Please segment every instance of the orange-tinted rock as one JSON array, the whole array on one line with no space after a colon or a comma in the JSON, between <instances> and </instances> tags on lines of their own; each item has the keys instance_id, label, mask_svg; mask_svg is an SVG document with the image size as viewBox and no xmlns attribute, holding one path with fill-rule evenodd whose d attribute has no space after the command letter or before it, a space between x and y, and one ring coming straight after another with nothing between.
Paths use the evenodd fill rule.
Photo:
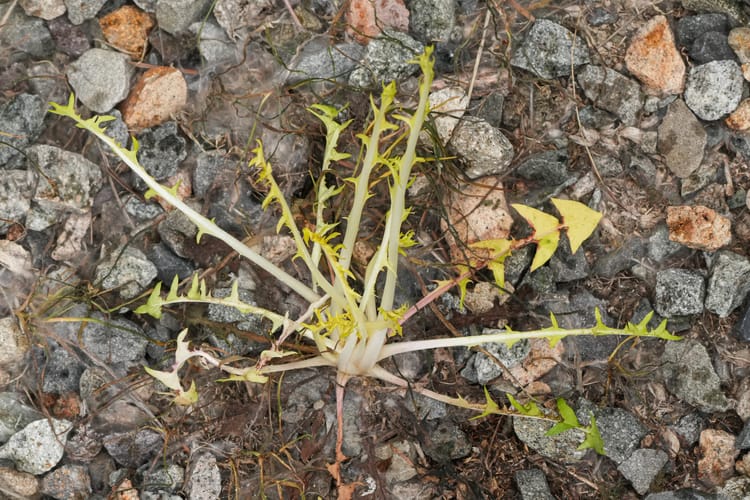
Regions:
<instances>
[{"instance_id":1,"label":"orange-tinted rock","mask_svg":"<svg viewBox=\"0 0 750 500\"><path fill-rule=\"evenodd\" d=\"M346 16L348 33L361 42L366 43L372 38L378 36L384 28L390 28L407 33L409 25L409 12L406 8L403 0L350 0Z\"/></svg>"},{"instance_id":2,"label":"orange-tinted rock","mask_svg":"<svg viewBox=\"0 0 750 500\"><path fill-rule=\"evenodd\" d=\"M729 219L718 214L713 210L704 206L672 206L667 208L667 222L670 240L684 245L688 247L708 251L714 251L729 244L731 240L731 224Z\"/></svg>"},{"instance_id":3,"label":"orange-tinted rock","mask_svg":"<svg viewBox=\"0 0 750 500\"><path fill-rule=\"evenodd\" d=\"M686 68L683 60L675 45L674 36L666 18L662 16L655 16L639 30L631 41L626 53L625 60L628 70L651 90L658 93L669 94L679 94L684 90Z\"/></svg>"},{"instance_id":4,"label":"orange-tinted rock","mask_svg":"<svg viewBox=\"0 0 750 500\"><path fill-rule=\"evenodd\" d=\"M726 480L733 475L735 458L739 455L739 451L735 447L735 436L724 431L713 429L706 429L701 433L699 443L701 457L698 462L698 479L708 486L722 486Z\"/></svg>"},{"instance_id":5,"label":"orange-tinted rock","mask_svg":"<svg viewBox=\"0 0 750 500\"><path fill-rule=\"evenodd\" d=\"M111 46L136 58L140 58L144 54L147 43L149 31L154 27L154 21L148 14L134 6L126 5L102 17L99 22L103 34L106 40Z\"/></svg>"},{"instance_id":6,"label":"orange-tinted rock","mask_svg":"<svg viewBox=\"0 0 750 500\"><path fill-rule=\"evenodd\" d=\"M729 115L726 120L727 126L735 130L745 130L750 129L750 99L744 99L739 105L736 110Z\"/></svg>"},{"instance_id":7,"label":"orange-tinted rock","mask_svg":"<svg viewBox=\"0 0 750 500\"><path fill-rule=\"evenodd\" d=\"M565 351L563 342L557 342L553 348L546 339L534 339L530 341L530 351L522 364L513 366L508 369L510 373L518 384L525 386L537 380L553 369L560 361Z\"/></svg>"},{"instance_id":8,"label":"orange-tinted rock","mask_svg":"<svg viewBox=\"0 0 750 500\"><path fill-rule=\"evenodd\" d=\"M733 29L729 34L728 39L728 43L735 53L742 64L750 63L750 28L746 27L739 27Z\"/></svg>"},{"instance_id":9,"label":"orange-tinted rock","mask_svg":"<svg viewBox=\"0 0 750 500\"><path fill-rule=\"evenodd\" d=\"M459 186L455 189L449 189L444 204L447 208L447 221L443 220L441 225L450 248L452 259L457 263L466 261L465 256L471 256L472 252L466 245L483 240L508 238L513 221L508 208L502 185L497 177L484 177L479 182L465 186Z\"/></svg>"},{"instance_id":10,"label":"orange-tinted rock","mask_svg":"<svg viewBox=\"0 0 750 500\"><path fill-rule=\"evenodd\" d=\"M181 71L170 67L155 67L145 72L134 87L122 107L122 113L123 119L130 129L149 128L165 122L173 115L181 110L186 103L187 95L187 86Z\"/></svg>"}]
</instances>

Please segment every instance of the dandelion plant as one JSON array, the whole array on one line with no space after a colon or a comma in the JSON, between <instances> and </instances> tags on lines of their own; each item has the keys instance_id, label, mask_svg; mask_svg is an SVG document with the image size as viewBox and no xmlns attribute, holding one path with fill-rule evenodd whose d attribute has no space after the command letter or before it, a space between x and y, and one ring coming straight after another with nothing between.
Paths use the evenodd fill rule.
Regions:
<instances>
[{"instance_id":1,"label":"dandelion plant","mask_svg":"<svg viewBox=\"0 0 750 500\"><path fill-rule=\"evenodd\" d=\"M98 115L85 120L76 112L74 95L66 105L52 103L51 112L68 117L106 144L148 187L147 197L158 196L184 214L198 229L198 241L205 233L221 240L251 262L263 268L310 305L300 318L289 318L285 311L272 311L241 302L236 282L228 298L213 298L204 281L194 277L188 290L181 291L177 277L165 296L159 283L136 312L159 318L164 307L190 302L226 305L270 320L275 340L252 366L236 366L199 349L190 349L186 329L178 335L174 363L170 371L146 370L175 393L175 403L190 404L198 400L194 382L185 390L179 372L188 359L197 356L229 375L224 380L239 380L262 383L273 373L305 368L332 367L336 370L338 426L337 457L331 472L339 481L338 466L345 458L341 451L343 428L341 424L344 386L351 377L371 377L405 388L409 383L381 366L383 360L404 352L451 347L470 347L493 342L511 344L521 339L546 338L552 344L569 335L619 335L678 339L666 331L664 322L654 329L647 328L650 315L641 322L621 328L606 327L596 311L596 324L588 328L562 329L552 315L550 327L530 332L507 331L490 335L405 341L399 338L404 321L454 286L464 292L477 269L488 268L501 287L504 280L504 260L514 251L528 245L536 245L531 271L545 264L556 251L562 232L566 233L574 254L595 229L602 214L576 201L557 199L551 201L561 218L524 205L512 205L534 230L530 237L519 239L499 239L473 243L471 262L457 263L457 277L437 284L436 288L412 307L394 305L400 254L415 243L412 232L401 229L410 212L405 200L415 164L424 161L417 153L420 132L429 113L428 98L434 74L430 48L414 61L422 70L417 107L411 111L395 105L396 84L385 85L378 101L371 97L372 118L365 131L357 136L363 143L355 174L341 185L329 185L326 174L335 163L350 157L336 149L339 137L351 122L336 122L339 110L319 103L309 109L326 128L326 145L316 192L314 225L298 227L259 142L249 165L259 171L259 180L268 190L262 207L275 206L280 214L277 229L293 237L296 247L294 258L302 263L310 275L306 283L281 269L181 201L174 190L160 184L147 173L137 160L138 144L134 137L128 150L107 135L103 125L114 117ZM602 450L595 425L583 428L564 402L558 402L558 417L543 413L533 402L523 405L509 396L510 407L499 406L485 389L485 402L472 402L417 387L411 387L426 396L483 414L515 414L558 420L554 434L570 428L582 428L588 433L584 446ZM353 251L360 236L360 223L374 183L387 181L390 205L383 222L383 235L358 284L352 271ZM318 354L310 358L285 361L290 354L280 347L291 334L298 334L316 346ZM328 220L325 215L344 189L350 192L351 208L343 220ZM323 263L330 276L322 273Z\"/></svg>"}]
</instances>

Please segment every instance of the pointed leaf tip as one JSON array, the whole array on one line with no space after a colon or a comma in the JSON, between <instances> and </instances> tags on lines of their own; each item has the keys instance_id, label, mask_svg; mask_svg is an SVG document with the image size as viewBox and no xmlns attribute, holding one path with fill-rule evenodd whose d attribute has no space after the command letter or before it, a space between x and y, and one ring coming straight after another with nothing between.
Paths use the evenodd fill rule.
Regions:
<instances>
[{"instance_id":1,"label":"pointed leaf tip","mask_svg":"<svg viewBox=\"0 0 750 500\"><path fill-rule=\"evenodd\" d=\"M565 226L572 253L575 253L585 240L590 237L597 226L602 217L602 213L592 209L581 203L576 201L553 198L551 200L561 215Z\"/></svg>"},{"instance_id":2,"label":"pointed leaf tip","mask_svg":"<svg viewBox=\"0 0 750 500\"><path fill-rule=\"evenodd\" d=\"M556 250L559 243L560 235L559 231L560 221L555 217L537 209L525 205L517 204L512 204L513 208L531 225L534 230L534 238L537 243L537 250L530 269L532 272L545 264L552 256Z\"/></svg>"}]
</instances>

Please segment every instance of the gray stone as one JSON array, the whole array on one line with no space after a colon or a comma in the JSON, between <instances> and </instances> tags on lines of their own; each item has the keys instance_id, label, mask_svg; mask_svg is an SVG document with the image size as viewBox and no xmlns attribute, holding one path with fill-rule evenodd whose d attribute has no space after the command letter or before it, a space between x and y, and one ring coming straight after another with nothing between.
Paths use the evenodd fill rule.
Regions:
<instances>
[{"instance_id":1,"label":"gray stone","mask_svg":"<svg viewBox=\"0 0 750 500\"><path fill-rule=\"evenodd\" d=\"M436 485L424 481L419 479L395 484L390 490L392 498L416 500L431 500L439 496Z\"/></svg>"},{"instance_id":2,"label":"gray stone","mask_svg":"<svg viewBox=\"0 0 750 500\"><path fill-rule=\"evenodd\" d=\"M192 276L196 269L189 261L179 257L163 244L159 243L150 247L148 250L147 257L155 266L157 270L157 280L162 282L166 286L171 284L175 276L182 280Z\"/></svg>"},{"instance_id":3,"label":"gray stone","mask_svg":"<svg viewBox=\"0 0 750 500\"><path fill-rule=\"evenodd\" d=\"M3 47L5 55L13 61L21 60L30 57L36 59L42 59L50 57L55 52L55 45L49 30L42 19L25 15L21 9L13 9L4 25L0 31L0 47ZM5 14L7 8L2 11Z\"/></svg>"},{"instance_id":4,"label":"gray stone","mask_svg":"<svg viewBox=\"0 0 750 500\"><path fill-rule=\"evenodd\" d=\"M615 23L619 18L616 9L608 9L599 6L592 8L586 18L589 25L593 27L597 27Z\"/></svg>"},{"instance_id":5,"label":"gray stone","mask_svg":"<svg viewBox=\"0 0 750 500\"><path fill-rule=\"evenodd\" d=\"M664 451L652 449L638 449L633 452L632 455L619 465L618 469L626 479L630 481L636 491L642 496L647 493L653 481L660 473L668 461L668 456Z\"/></svg>"},{"instance_id":6,"label":"gray stone","mask_svg":"<svg viewBox=\"0 0 750 500\"><path fill-rule=\"evenodd\" d=\"M682 440L688 448L694 446L698 441L701 433L704 429L706 425L705 418L698 412L691 412L681 418L672 428L682 439Z\"/></svg>"},{"instance_id":7,"label":"gray stone","mask_svg":"<svg viewBox=\"0 0 750 500\"><path fill-rule=\"evenodd\" d=\"M230 184L221 184L220 182L215 185L216 189L211 189L203 199L208 206L208 218L213 219L218 226L231 233L240 234L245 234L248 227L256 227L265 213L260 202L253 196L254 190L244 175Z\"/></svg>"},{"instance_id":8,"label":"gray stone","mask_svg":"<svg viewBox=\"0 0 750 500\"><path fill-rule=\"evenodd\" d=\"M607 155L595 159L600 174L603 178L620 176L624 170L622 163L618 157Z\"/></svg>"},{"instance_id":9,"label":"gray stone","mask_svg":"<svg viewBox=\"0 0 750 500\"><path fill-rule=\"evenodd\" d=\"M566 244L558 246L558 250L553 256L550 261L549 266L553 273L556 282L561 283L573 282L588 277L590 271L590 267L585 256L585 252L580 250L574 254L570 253L569 245L565 239ZM567 252L563 249L567 246Z\"/></svg>"},{"instance_id":10,"label":"gray stone","mask_svg":"<svg viewBox=\"0 0 750 500\"><path fill-rule=\"evenodd\" d=\"M144 464L158 453L161 449L163 445L163 440L161 434L149 429L140 429L142 430L120 433L114 433L107 435L103 438L103 444L109 455L119 464L124 467L136 468Z\"/></svg>"},{"instance_id":11,"label":"gray stone","mask_svg":"<svg viewBox=\"0 0 750 500\"><path fill-rule=\"evenodd\" d=\"M131 299L144 291L158 275L156 267L146 257L140 250L131 246L127 246L111 252L108 258L96 267L96 279L105 290L117 289L122 299Z\"/></svg>"},{"instance_id":12,"label":"gray stone","mask_svg":"<svg viewBox=\"0 0 750 500\"><path fill-rule=\"evenodd\" d=\"M358 61L362 59L365 50L361 45L354 43L344 43L331 46L328 39L321 37L312 40L304 46L300 52L289 64L289 74L286 79L286 83L293 85L311 79L319 79L335 81L347 81L351 73L357 65Z\"/></svg>"},{"instance_id":13,"label":"gray stone","mask_svg":"<svg viewBox=\"0 0 750 500\"><path fill-rule=\"evenodd\" d=\"M593 275L609 278L613 277L619 272L629 269L640 261L644 255L646 250L644 240L637 237L632 237L625 240L621 246L610 251L598 258L595 263L592 270Z\"/></svg>"},{"instance_id":14,"label":"gray stone","mask_svg":"<svg viewBox=\"0 0 750 500\"><path fill-rule=\"evenodd\" d=\"M80 395L90 412L94 417L93 421L97 433L122 432L133 429L145 423L154 416L149 414L141 407L132 403L132 398L122 396L122 387L112 380L112 376L102 369L97 367L90 367L85 370L80 378ZM126 372L122 365L113 366L115 376L124 376ZM97 444L101 446L100 442L97 436Z\"/></svg>"},{"instance_id":15,"label":"gray stone","mask_svg":"<svg viewBox=\"0 0 750 500\"><path fill-rule=\"evenodd\" d=\"M546 457L568 463L582 460L586 451L578 450L578 446L585 438L584 432L578 429L572 429L553 436L547 436L546 433L553 427L554 423L544 420L521 417L513 417L513 425L516 436L524 443L532 449Z\"/></svg>"},{"instance_id":16,"label":"gray stone","mask_svg":"<svg viewBox=\"0 0 750 500\"><path fill-rule=\"evenodd\" d=\"M685 199L695 194L717 180L717 168L715 164L707 162L705 162L695 171L688 177L682 179L680 183L680 195Z\"/></svg>"},{"instance_id":17,"label":"gray stone","mask_svg":"<svg viewBox=\"0 0 750 500\"><path fill-rule=\"evenodd\" d=\"M551 267L547 266L539 269L532 273L527 274L522 283L522 285L529 285L536 293L543 294L552 294L557 291L557 285L555 273Z\"/></svg>"},{"instance_id":18,"label":"gray stone","mask_svg":"<svg viewBox=\"0 0 750 500\"><path fill-rule=\"evenodd\" d=\"M409 25L411 30L418 39L426 43L435 42L449 42L456 23L456 0L411 0L408 2L409 14Z\"/></svg>"},{"instance_id":19,"label":"gray stone","mask_svg":"<svg viewBox=\"0 0 750 500\"><path fill-rule=\"evenodd\" d=\"M634 125L644 102L644 96L640 89L640 85L635 81L611 69L602 66L588 65L577 72L577 80L586 95L597 107L613 113L619 117L625 125Z\"/></svg>"},{"instance_id":20,"label":"gray stone","mask_svg":"<svg viewBox=\"0 0 750 500\"><path fill-rule=\"evenodd\" d=\"M2 144L0 144L0 168L4 167L9 160L23 150L39 136L44 127L43 123L46 111L46 104L41 98L35 95L23 93L17 95L0 109L0 123L2 123Z\"/></svg>"},{"instance_id":21,"label":"gray stone","mask_svg":"<svg viewBox=\"0 0 750 500\"><path fill-rule=\"evenodd\" d=\"M728 479L724 485L717 489L716 493L717 499L722 500L746 500L750 499L750 477L744 476L738 476Z\"/></svg>"},{"instance_id":22,"label":"gray stone","mask_svg":"<svg viewBox=\"0 0 750 500\"><path fill-rule=\"evenodd\" d=\"M728 43L727 34L715 31L709 31L698 36L689 48L689 57L697 63L701 64L713 61L726 60L734 60L736 55Z\"/></svg>"},{"instance_id":23,"label":"gray stone","mask_svg":"<svg viewBox=\"0 0 750 500\"><path fill-rule=\"evenodd\" d=\"M667 342L660 364L662 376L669 391L687 403L695 406L704 412L725 411L729 406L729 402L722 391L720 385L720 380L715 371L708 353L703 345L691 339L687 339L679 342Z\"/></svg>"},{"instance_id":24,"label":"gray stone","mask_svg":"<svg viewBox=\"0 0 750 500\"><path fill-rule=\"evenodd\" d=\"M165 467L161 467L144 474L142 485L143 490L158 491L164 491L173 492L181 488L185 477L185 470L177 464L170 464Z\"/></svg>"},{"instance_id":25,"label":"gray stone","mask_svg":"<svg viewBox=\"0 0 750 500\"><path fill-rule=\"evenodd\" d=\"M53 146L38 144L26 150L27 170L39 172L31 210L27 216L27 228L41 232L59 221L64 214L70 211L80 212L90 209L94 197L102 186L102 176L100 168L80 155Z\"/></svg>"},{"instance_id":26,"label":"gray stone","mask_svg":"<svg viewBox=\"0 0 750 500\"><path fill-rule=\"evenodd\" d=\"M0 318L0 346L3 346L0 350L0 366L3 370L10 371L14 371L21 368L29 348L29 339L20 328L18 322L14 316Z\"/></svg>"},{"instance_id":27,"label":"gray stone","mask_svg":"<svg viewBox=\"0 0 750 500\"><path fill-rule=\"evenodd\" d=\"M130 196L124 204L126 212L132 217L138 221L143 222L150 221L164 214L164 209L157 203L152 200L147 202L143 201L137 196Z\"/></svg>"},{"instance_id":28,"label":"gray stone","mask_svg":"<svg viewBox=\"0 0 750 500\"><path fill-rule=\"evenodd\" d=\"M51 21L48 21L48 27L55 45L56 50L72 57L78 57L91 48L91 43L87 34L83 27L71 24L66 17L59 17Z\"/></svg>"},{"instance_id":29,"label":"gray stone","mask_svg":"<svg viewBox=\"0 0 750 500\"><path fill-rule=\"evenodd\" d=\"M494 127L500 127L502 123L502 118L505 98L501 92L493 92L483 99L476 113L476 117L483 119Z\"/></svg>"},{"instance_id":30,"label":"gray stone","mask_svg":"<svg viewBox=\"0 0 750 500\"><path fill-rule=\"evenodd\" d=\"M213 187L224 186L234 183L237 172L237 160L228 157L216 151L205 151L198 154L196 160L196 164L193 176L193 191L196 197L203 200Z\"/></svg>"},{"instance_id":31,"label":"gray stone","mask_svg":"<svg viewBox=\"0 0 750 500\"><path fill-rule=\"evenodd\" d=\"M710 311L724 318L742 304L750 289L750 261L745 257L730 251L720 250L713 255L709 274L705 306Z\"/></svg>"},{"instance_id":32,"label":"gray stone","mask_svg":"<svg viewBox=\"0 0 750 500\"><path fill-rule=\"evenodd\" d=\"M30 423L44 417L38 411L24 403L21 399L20 394L9 392L0 392L0 443L4 443L8 441L11 436Z\"/></svg>"},{"instance_id":33,"label":"gray stone","mask_svg":"<svg viewBox=\"0 0 750 500\"><path fill-rule=\"evenodd\" d=\"M717 496L692 489L681 489L681 490L653 493L645 497L645 500L717 500Z\"/></svg>"},{"instance_id":34,"label":"gray stone","mask_svg":"<svg viewBox=\"0 0 750 500\"><path fill-rule=\"evenodd\" d=\"M515 153L512 145L502 132L485 121L477 118L463 120L455 131L449 145L450 149L463 157L467 164L467 168L464 172L469 179L474 179L490 175L500 175L507 172L508 167L512 161Z\"/></svg>"},{"instance_id":35,"label":"gray stone","mask_svg":"<svg viewBox=\"0 0 750 500\"><path fill-rule=\"evenodd\" d=\"M728 144L730 150L734 152L739 153L745 160L750 159L750 134L739 132L733 134L729 137Z\"/></svg>"},{"instance_id":36,"label":"gray stone","mask_svg":"<svg viewBox=\"0 0 750 500\"><path fill-rule=\"evenodd\" d=\"M362 420L362 408L364 401L362 397L354 391L346 391L343 406L343 436L342 451L348 457L354 457L358 456L362 453L364 440L359 424ZM326 420L326 425L328 429L336 429L337 425L337 412L335 403L332 402L325 405L323 409ZM333 451L333 441L329 445L330 451Z\"/></svg>"},{"instance_id":37,"label":"gray stone","mask_svg":"<svg viewBox=\"0 0 750 500\"><path fill-rule=\"evenodd\" d=\"M281 416L281 421L291 424L295 424L301 422L310 416L313 406L326 400L326 395L330 388L331 381L326 377L320 377L319 374L309 370L302 370L294 372L290 372L284 379L283 383L293 388L288 396L286 405Z\"/></svg>"},{"instance_id":38,"label":"gray stone","mask_svg":"<svg viewBox=\"0 0 750 500\"><path fill-rule=\"evenodd\" d=\"M188 470L185 483L189 500L210 500L219 499L222 489L220 472L215 457L209 453L201 453L192 457Z\"/></svg>"},{"instance_id":39,"label":"gray stone","mask_svg":"<svg viewBox=\"0 0 750 500\"><path fill-rule=\"evenodd\" d=\"M45 393L52 394L63 394L74 392L78 389L80 378L85 368L80 359L68 349L62 347L55 342L49 340L46 352L47 358L46 360L42 388Z\"/></svg>"},{"instance_id":40,"label":"gray stone","mask_svg":"<svg viewBox=\"0 0 750 500\"><path fill-rule=\"evenodd\" d=\"M211 0L159 0L156 4L156 19L160 28L170 34L176 35L186 31L190 25L203 18L212 2Z\"/></svg>"},{"instance_id":41,"label":"gray stone","mask_svg":"<svg viewBox=\"0 0 750 500\"><path fill-rule=\"evenodd\" d=\"M705 294L705 284L703 276L693 270L677 269L667 269L657 272L655 291L655 309L661 316L668 317L695 314L700 314L703 310Z\"/></svg>"},{"instance_id":42,"label":"gray stone","mask_svg":"<svg viewBox=\"0 0 750 500\"><path fill-rule=\"evenodd\" d=\"M684 102L680 99L677 99L670 104L667 112L658 130L658 138L657 147L660 154L664 156L667 167L676 175L681 178L685 178L689 176L699 168L702 162L707 139L706 131Z\"/></svg>"},{"instance_id":43,"label":"gray stone","mask_svg":"<svg viewBox=\"0 0 750 500\"><path fill-rule=\"evenodd\" d=\"M107 113L116 119L107 122L104 126L106 134L112 138L123 147L127 148L130 144L131 135L130 135L127 124L123 121L121 112L117 109L113 109ZM110 150L105 150L106 153L114 155Z\"/></svg>"},{"instance_id":44,"label":"gray stone","mask_svg":"<svg viewBox=\"0 0 750 500\"><path fill-rule=\"evenodd\" d=\"M435 420L444 418L447 416L448 412L446 403L415 393L414 395L415 413L420 421L425 420Z\"/></svg>"},{"instance_id":45,"label":"gray stone","mask_svg":"<svg viewBox=\"0 0 750 500\"><path fill-rule=\"evenodd\" d=\"M477 351L460 374L470 381L484 386L494 379L502 375L505 371L495 361L483 353ZM506 368L518 365L523 362L530 351L530 345L528 340L522 340L515 343L510 347L503 343L498 343L480 344ZM485 328L481 334L486 335L501 333L501 330Z\"/></svg>"},{"instance_id":46,"label":"gray stone","mask_svg":"<svg viewBox=\"0 0 750 500\"><path fill-rule=\"evenodd\" d=\"M67 9L63 0L21 0L19 3L27 15L41 18L47 20L51 20L64 14Z\"/></svg>"},{"instance_id":47,"label":"gray stone","mask_svg":"<svg viewBox=\"0 0 750 500\"><path fill-rule=\"evenodd\" d=\"M67 8L67 12L68 18L72 24L77 25L81 24L86 20L95 18L97 14L107 0L65 0L65 4Z\"/></svg>"},{"instance_id":48,"label":"gray stone","mask_svg":"<svg viewBox=\"0 0 750 500\"><path fill-rule=\"evenodd\" d=\"M198 232L198 228L185 214L178 210L173 210L167 214L166 218L161 221L158 226L158 232L163 244L167 246L170 250L180 257L184 258L188 256L189 249L195 246L195 239ZM192 208L200 208L193 206Z\"/></svg>"},{"instance_id":49,"label":"gray stone","mask_svg":"<svg viewBox=\"0 0 750 500\"><path fill-rule=\"evenodd\" d=\"M17 470L31 474L40 475L51 469L62 459L68 434L72 429L72 424L66 420L50 419L45 418L30 423L22 430L13 434L6 444L0 447L0 459L8 459L14 462Z\"/></svg>"},{"instance_id":50,"label":"gray stone","mask_svg":"<svg viewBox=\"0 0 750 500\"><path fill-rule=\"evenodd\" d=\"M247 32L260 26L264 21L266 17L264 14L272 10L274 6L272 0L218 0L213 7L212 12L218 23L232 39L240 39L244 37Z\"/></svg>"},{"instance_id":51,"label":"gray stone","mask_svg":"<svg viewBox=\"0 0 750 500\"><path fill-rule=\"evenodd\" d=\"M130 80L134 72L134 67L130 62L130 58L125 54L103 49L94 48L87 51L78 59L69 65L67 73L69 83L73 88L77 98L88 108L97 113L105 113L127 97L130 90Z\"/></svg>"},{"instance_id":52,"label":"gray stone","mask_svg":"<svg viewBox=\"0 0 750 500\"><path fill-rule=\"evenodd\" d=\"M414 444L405 440L383 443L376 448L374 454L377 459L388 462L389 464L385 472L385 479L389 490L392 484L404 481L407 481L417 475L417 471L414 466L416 458L416 452Z\"/></svg>"},{"instance_id":53,"label":"gray stone","mask_svg":"<svg viewBox=\"0 0 750 500\"><path fill-rule=\"evenodd\" d=\"M70 90L65 80L64 75L51 61L40 61L36 62L31 62L28 67L29 83L33 94L37 96L44 103L54 102L63 103L67 102Z\"/></svg>"},{"instance_id":54,"label":"gray stone","mask_svg":"<svg viewBox=\"0 0 750 500\"><path fill-rule=\"evenodd\" d=\"M750 419L745 424L742 430L738 436L735 443L735 447L740 450L745 450L750 449Z\"/></svg>"},{"instance_id":55,"label":"gray stone","mask_svg":"<svg viewBox=\"0 0 750 500\"><path fill-rule=\"evenodd\" d=\"M540 78L549 79L571 75L571 64L576 67L590 62L589 51L584 41L562 26L546 19L538 19L534 24L514 53L510 63L514 66L529 71Z\"/></svg>"},{"instance_id":56,"label":"gray stone","mask_svg":"<svg viewBox=\"0 0 750 500\"><path fill-rule=\"evenodd\" d=\"M735 334L742 340L746 342L750 342L750 301L748 301L744 307L740 314L740 318L735 327Z\"/></svg>"},{"instance_id":57,"label":"gray stone","mask_svg":"<svg viewBox=\"0 0 750 500\"><path fill-rule=\"evenodd\" d=\"M223 28L216 23L213 18L209 18L206 22L199 22L191 24L188 30L195 36L200 37L197 42L199 51L204 63L204 69L222 68L229 65L237 64L240 60L241 53L238 49L238 45L230 40Z\"/></svg>"},{"instance_id":58,"label":"gray stone","mask_svg":"<svg viewBox=\"0 0 750 500\"><path fill-rule=\"evenodd\" d=\"M134 3L140 8L145 11L150 13L154 13L156 9L156 5L158 2L158 0L134 0Z\"/></svg>"},{"instance_id":59,"label":"gray stone","mask_svg":"<svg viewBox=\"0 0 750 500\"><path fill-rule=\"evenodd\" d=\"M116 318L108 319L96 313L92 316L100 321L86 323L80 336L80 344L83 351L110 366L132 367L141 364L145 355L146 348L148 341L144 332L138 325L124 318Z\"/></svg>"},{"instance_id":60,"label":"gray stone","mask_svg":"<svg viewBox=\"0 0 750 500\"><path fill-rule=\"evenodd\" d=\"M353 71L349 79L349 83L357 87L365 87L378 86L391 81L400 81L414 74L419 70L418 66L410 62L424 51L424 45L403 33L386 29L381 36L370 41L367 47L364 59L358 68Z\"/></svg>"},{"instance_id":61,"label":"gray stone","mask_svg":"<svg viewBox=\"0 0 750 500\"><path fill-rule=\"evenodd\" d=\"M663 223L656 226L650 236L648 237L647 256L657 262L661 262L665 259L673 255L683 249L684 247L678 243L674 242L669 239L669 228Z\"/></svg>"},{"instance_id":62,"label":"gray stone","mask_svg":"<svg viewBox=\"0 0 750 500\"><path fill-rule=\"evenodd\" d=\"M569 160L567 150L563 149L552 150L534 154L527 158L516 168L515 173L527 180L533 181L543 186L557 186L566 182L569 178L569 174L567 169Z\"/></svg>"},{"instance_id":63,"label":"gray stone","mask_svg":"<svg viewBox=\"0 0 750 500\"><path fill-rule=\"evenodd\" d=\"M599 129L613 126L617 118L615 115L591 105L588 105L581 108L579 112L580 123L583 127L591 129Z\"/></svg>"},{"instance_id":64,"label":"gray stone","mask_svg":"<svg viewBox=\"0 0 750 500\"><path fill-rule=\"evenodd\" d=\"M178 166L187 156L186 140L179 134L175 121L171 121L162 125L145 131L138 135L138 140L140 147L138 153L138 158L141 164L148 173L157 180L163 180L176 174ZM145 188L145 183L141 186Z\"/></svg>"},{"instance_id":65,"label":"gray stone","mask_svg":"<svg viewBox=\"0 0 750 500\"><path fill-rule=\"evenodd\" d=\"M541 469L533 469L519 470L514 475L515 482L518 488L522 500L553 500L554 498L549 488L545 474Z\"/></svg>"},{"instance_id":66,"label":"gray stone","mask_svg":"<svg viewBox=\"0 0 750 500\"><path fill-rule=\"evenodd\" d=\"M727 34L730 28L726 15L715 13L703 14L685 16L678 20L676 24L675 34L678 44L683 47L690 47L697 38L701 35L708 32L718 32Z\"/></svg>"},{"instance_id":67,"label":"gray stone","mask_svg":"<svg viewBox=\"0 0 750 500\"><path fill-rule=\"evenodd\" d=\"M731 60L723 60L721 61L713 61L702 65L696 66L691 69L687 79L684 95L685 104L700 118L709 121L719 119L735 110L741 101L744 79L737 63Z\"/></svg>"},{"instance_id":68,"label":"gray stone","mask_svg":"<svg viewBox=\"0 0 750 500\"><path fill-rule=\"evenodd\" d=\"M89 498L92 492L90 476L86 467L81 465L65 464L44 476L41 483L40 491L44 494L52 497L56 499L70 499Z\"/></svg>"},{"instance_id":69,"label":"gray stone","mask_svg":"<svg viewBox=\"0 0 750 500\"><path fill-rule=\"evenodd\" d=\"M643 426L633 414L618 408L599 408L587 400L581 400L576 413L580 422L584 425L590 424L590 415L593 413L604 444L605 454L617 464L621 464L637 449L642 438L648 433L648 429Z\"/></svg>"},{"instance_id":70,"label":"gray stone","mask_svg":"<svg viewBox=\"0 0 750 500\"><path fill-rule=\"evenodd\" d=\"M650 187L656 187L656 168L650 158L646 155L636 152L629 156L626 163L628 174L637 182L643 186Z\"/></svg>"},{"instance_id":71,"label":"gray stone","mask_svg":"<svg viewBox=\"0 0 750 500\"><path fill-rule=\"evenodd\" d=\"M256 332L262 331L262 318L257 315L249 313L243 313L233 307L214 304L210 304L207 313L209 320L219 323L234 323L238 329ZM239 288L239 299L243 302L252 305L257 305L253 292L243 288ZM212 291L213 298L224 298L230 296L231 288L217 288Z\"/></svg>"},{"instance_id":72,"label":"gray stone","mask_svg":"<svg viewBox=\"0 0 750 500\"><path fill-rule=\"evenodd\" d=\"M428 351L411 351L413 352L401 353L395 355L391 358L396 366L398 374L403 378L410 381L416 381L428 373L432 369L431 356Z\"/></svg>"},{"instance_id":73,"label":"gray stone","mask_svg":"<svg viewBox=\"0 0 750 500\"><path fill-rule=\"evenodd\" d=\"M424 451L433 461L440 463L444 463L466 457L471 453L471 445L465 433L461 430L457 424L449 420L442 420L421 424L425 427L427 439L421 443Z\"/></svg>"}]
</instances>

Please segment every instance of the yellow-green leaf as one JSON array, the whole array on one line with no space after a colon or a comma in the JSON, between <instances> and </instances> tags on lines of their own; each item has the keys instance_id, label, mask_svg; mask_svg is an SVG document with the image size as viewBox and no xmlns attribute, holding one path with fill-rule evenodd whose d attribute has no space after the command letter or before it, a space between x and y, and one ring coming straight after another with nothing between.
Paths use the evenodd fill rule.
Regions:
<instances>
[{"instance_id":1,"label":"yellow-green leaf","mask_svg":"<svg viewBox=\"0 0 750 500\"><path fill-rule=\"evenodd\" d=\"M472 420L483 418L490 415L495 414L499 412L499 407L495 401L493 400L485 385L484 390L486 399L486 403L484 407L484 411L480 414L470 418Z\"/></svg>"},{"instance_id":2,"label":"yellow-green leaf","mask_svg":"<svg viewBox=\"0 0 750 500\"><path fill-rule=\"evenodd\" d=\"M592 234L602 217L601 213L579 202L553 198L551 200L561 215L565 226L572 253L575 253L584 241Z\"/></svg>"},{"instance_id":3,"label":"yellow-green leaf","mask_svg":"<svg viewBox=\"0 0 750 500\"><path fill-rule=\"evenodd\" d=\"M531 225L534 230L534 238L537 243L537 250L530 269L532 272L544 264L551 258L558 246L560 237L559 232L560 221L553 216L531 207L519 204L512 204L513 208Z\"/></svg>"}]
</instances>

